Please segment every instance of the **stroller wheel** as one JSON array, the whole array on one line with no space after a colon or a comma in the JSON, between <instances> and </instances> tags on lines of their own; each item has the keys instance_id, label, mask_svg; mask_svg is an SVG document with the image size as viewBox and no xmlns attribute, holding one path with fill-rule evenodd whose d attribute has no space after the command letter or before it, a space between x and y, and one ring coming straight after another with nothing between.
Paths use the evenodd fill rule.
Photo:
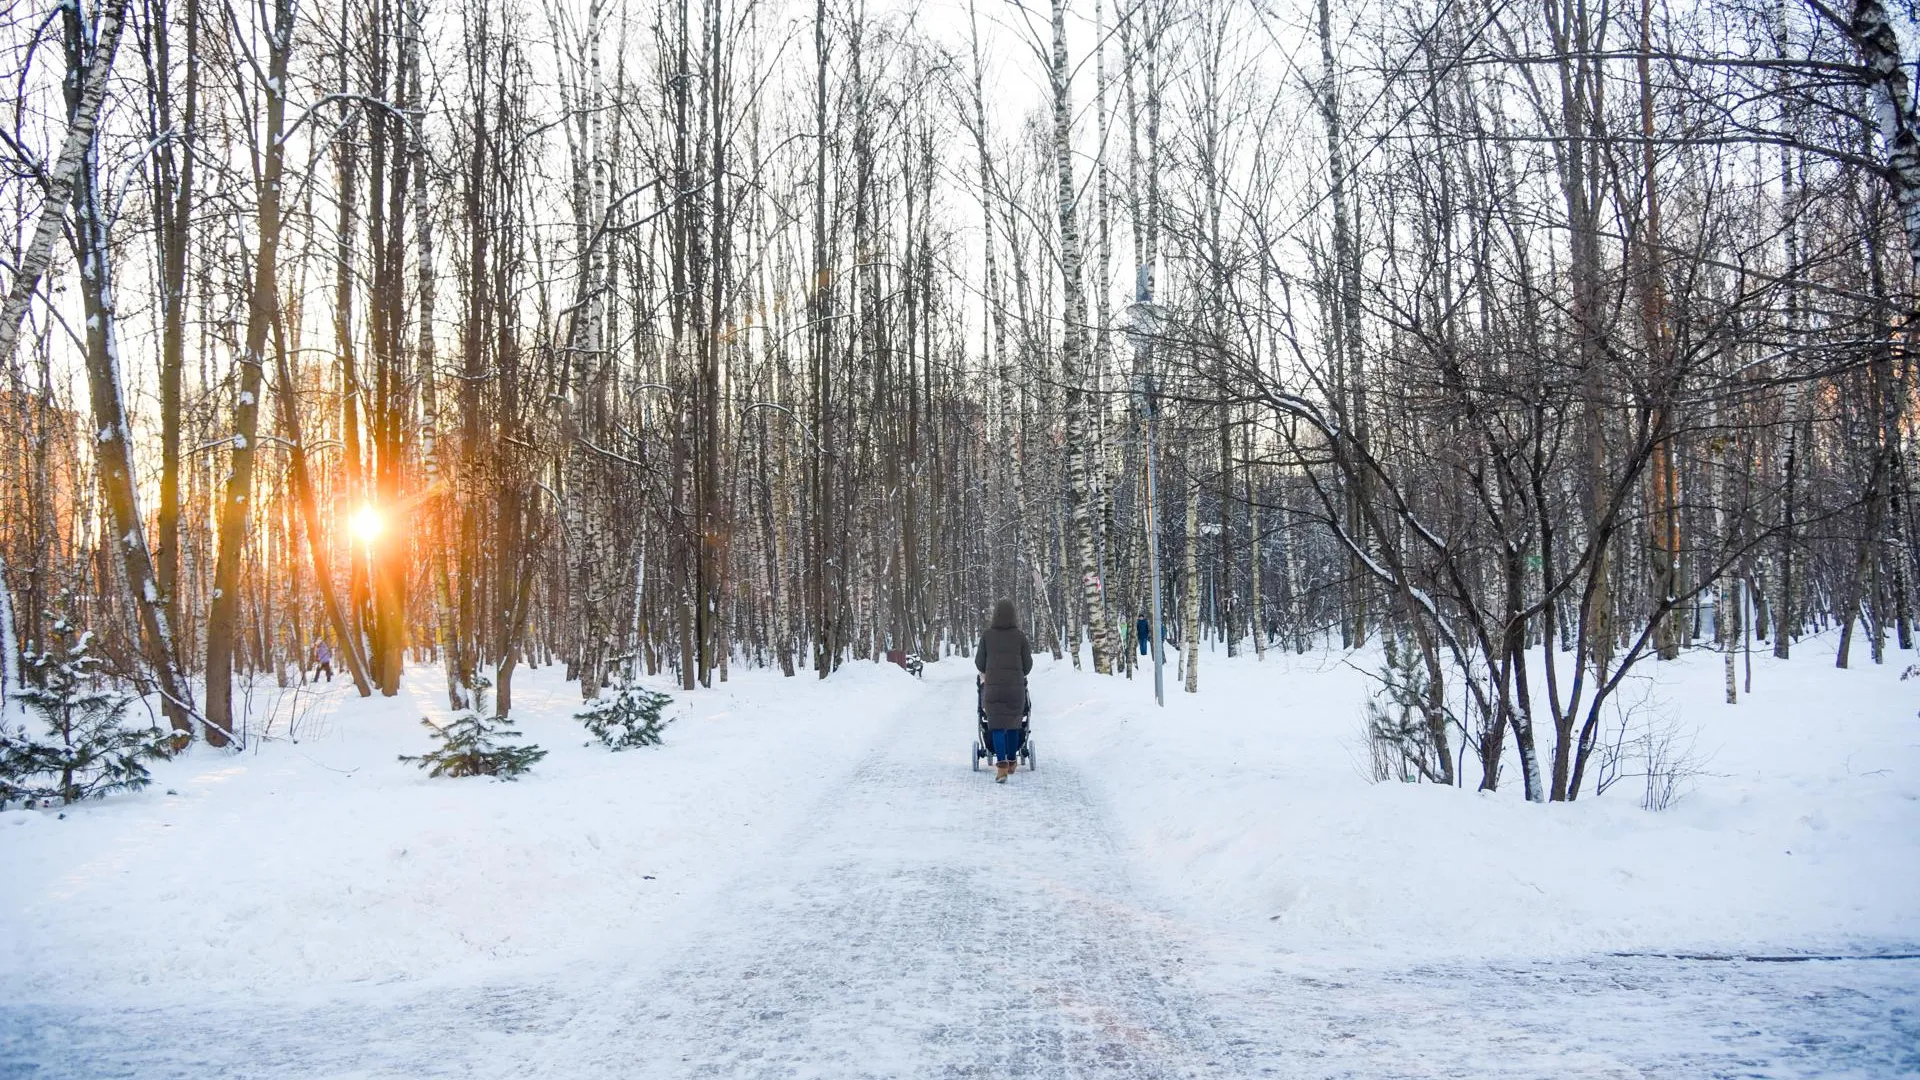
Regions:
<instances>
[{"instance_id":1,"label":"stroller wheel","mask_svg":"<svg viewBox=\"0 0 1920 1080\"><path fill-rule=\"evenodd\" d=\"M972 746L971 765L972 771L977 772L981 771L981 763L983 755L982 749L980 744L977 740Z\"/></svg>"},{"instance_id":2,"label":"stroller wheel","mask_svg":"<svg viewBox=\"0 0 1920 1080\"><path fill-rule=\"evenodd\" d=\"M1028 771L1033 771L1037 768L1036 760L1031 741L1029 738L1023 747L1022 755L1025 759L1026 764Z\"/></svg>"}]
</instances>

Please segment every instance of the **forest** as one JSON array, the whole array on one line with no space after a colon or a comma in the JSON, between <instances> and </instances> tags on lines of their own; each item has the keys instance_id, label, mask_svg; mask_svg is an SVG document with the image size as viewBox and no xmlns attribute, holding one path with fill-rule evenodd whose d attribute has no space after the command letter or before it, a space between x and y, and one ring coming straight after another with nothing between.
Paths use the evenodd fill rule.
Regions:
<instances>
[{"instance_id":1,"label":"forest","mask_svg":"<svg viewBox=\"0 0 1920 1080\"><path fill-rule=\"evenodd\" d=\"M159 702L178 743L245 744L252 687L302 680L321 641L361 696L394 695L409 664L443 671L447 704L512 716L516 671L560 665L588 701L624 677L669 675L691 696L748 667L819 679L848 664L966 652L996 597L1028 611L1036 648L1105 675L1148 678L1137 623L1159 617L1174 692L1205 685L1202 643L1260 654L1379 642L1396 711L1375 737L1417 779L1566 802L1587 794L1628 674L1705 647L1723 653L1727 701L1752 692L1752 653L1821 647L1844 669L1912 650L1916 599L1914 275L1920 254L1920 117L1905 16L1876 0L1332 4L1330 0L810 0L51 0L10 5L0 23L12 91L0 108L6 291L0 333L0 620L8 695L25 684L22 657L68 626L91 631L102 674Z\"/></svg>"}]
</instances>

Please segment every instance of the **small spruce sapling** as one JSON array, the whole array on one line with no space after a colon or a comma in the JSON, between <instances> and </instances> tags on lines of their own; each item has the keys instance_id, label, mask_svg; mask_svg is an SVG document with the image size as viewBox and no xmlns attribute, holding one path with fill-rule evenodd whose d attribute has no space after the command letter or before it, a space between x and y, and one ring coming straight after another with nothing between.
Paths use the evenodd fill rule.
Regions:
<instances>
[{"instance_id":1,"label":"small spruce sapling","mask_svg":"<svg viewBox=\"0 0 1920 1080\"><path fill-rule=\"evenodd\" d=\"M170 733L156 726L136 727L126 722L133 696L99 685L100 659L92 654L93 633L77 631L62 618L51 616L50 646L37 652L30 647L22 656L27 686L14 697L45 724L47 735L35 738L24 723L13 727L0 722L0 809L12 803L45 804L57 799L66 804L123 790L138 790L151 782L146 763L172 756Z\"/></svg>"},{"instance_id":2,"label":"small spruce sapling","mask_svg":"<svg viewBox=\"0 0 1920 1080\"><path fill-rule=\"evenodd\" d=\"M1430 726L1429 675L1420 653L1389 631L1383 635L1384 661L1376 676L1382 685L1365 704L1366 734L1370 750L1372 780L1383 781L1394 779L1412 783L1434 774L1432 760L1436 752Z\"/></svg>"},{"instance_id":3,"label":"small spruce sapling","mask_svg":"<svg viewBox=\"0 0 1920 1080\"><path fill-rule=\"evenodd\" d=\"M600 742L616 751L632 747L661 744L664 724L661 711L673 700L667 695L623 680L611 688L611 693L587 703L584 709L575 715Z\"/></svg>"},{"instance_id":4,"label":"small spruce sapling","mask_svg":"<svg viewBox=\"0 0 1920 1080\"><path fill-rule=\"evenodd\" d=\"M498 739L519 737L521 732L505 728L504 718L488 715L487 692L490 684L482 677L473 686L472 707L460 710L445 727L423 717L422 723L442 745L424 755L401 755L398 760L426 769L430 776L461 777L479 775L494 776L504 780L514 780L547 754L539 746L503 744Z\"/></svg>"}]
</instances>

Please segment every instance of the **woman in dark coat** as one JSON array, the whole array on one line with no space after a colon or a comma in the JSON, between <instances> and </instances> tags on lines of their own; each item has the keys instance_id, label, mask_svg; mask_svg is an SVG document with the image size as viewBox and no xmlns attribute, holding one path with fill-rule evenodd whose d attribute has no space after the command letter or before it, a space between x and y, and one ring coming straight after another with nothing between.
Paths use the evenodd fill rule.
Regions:
<instances>
[{"instance_id":1,"label":"woman in dark coat","mask_svg":"<svg viewBox=\"0 0 1920 1080\"><path fill-rule=\"evenodd\" d=\"M1026 677L1032 670L1032 655L1027 636L1017 627L1015 607L1009 598L996 602L990 626L983 631L975 656L976 668L980 674L981 700L996 761L996 782L1004 783L1016 766L1016 755L1020 749L1022 724L1026 706Z\"/></svg>"}]
</instances>

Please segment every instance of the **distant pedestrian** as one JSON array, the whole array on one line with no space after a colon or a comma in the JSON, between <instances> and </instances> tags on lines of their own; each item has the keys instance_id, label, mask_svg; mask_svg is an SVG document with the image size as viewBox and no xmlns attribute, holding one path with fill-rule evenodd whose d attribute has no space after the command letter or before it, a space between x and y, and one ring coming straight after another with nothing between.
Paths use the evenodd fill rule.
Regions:
<instances>
[{"instance_id":1,"label":"distant pedestrian","mask_svg":"<svg viewBox=\"0 0 1920 1080\"><path fill-rule=\"evenodd\" d=\"M314 681L318 682L323 671L328 682L332 682L333 674L332 662L333 655L329 646L323 639L315 643L313 651L314 663Z\"/></svg>"},{"instance_id":2,"label":"distant pedestrian","mask_svg":"<svg viewBox=\"0 0 1920 1080\"><path fill-rule=\"evenodd\" d=\"M1015 607L1009 598L996 602L990 626L982 633L975 655L976 668L979 673L981 706L986 716L989 736L996 761L996 782L1003 784L1015 769L1022 742L1022 729L1027 707L1026 678L1033 666L1030 644L1025 634L1018 628Z\"/></svg>"},{"instance_id":3,"label":"distant pedestrian","mask_svg":"<svg viewBox=\"0 0 1920 1080\"><path fill-rule=\"evenodd\" d=\"M1138 619L1136 627L1136 634L1140 655L1148 655L1151 633L1151 623L1148 615L1144 613Z\"/></svg>"}]
</instances>

